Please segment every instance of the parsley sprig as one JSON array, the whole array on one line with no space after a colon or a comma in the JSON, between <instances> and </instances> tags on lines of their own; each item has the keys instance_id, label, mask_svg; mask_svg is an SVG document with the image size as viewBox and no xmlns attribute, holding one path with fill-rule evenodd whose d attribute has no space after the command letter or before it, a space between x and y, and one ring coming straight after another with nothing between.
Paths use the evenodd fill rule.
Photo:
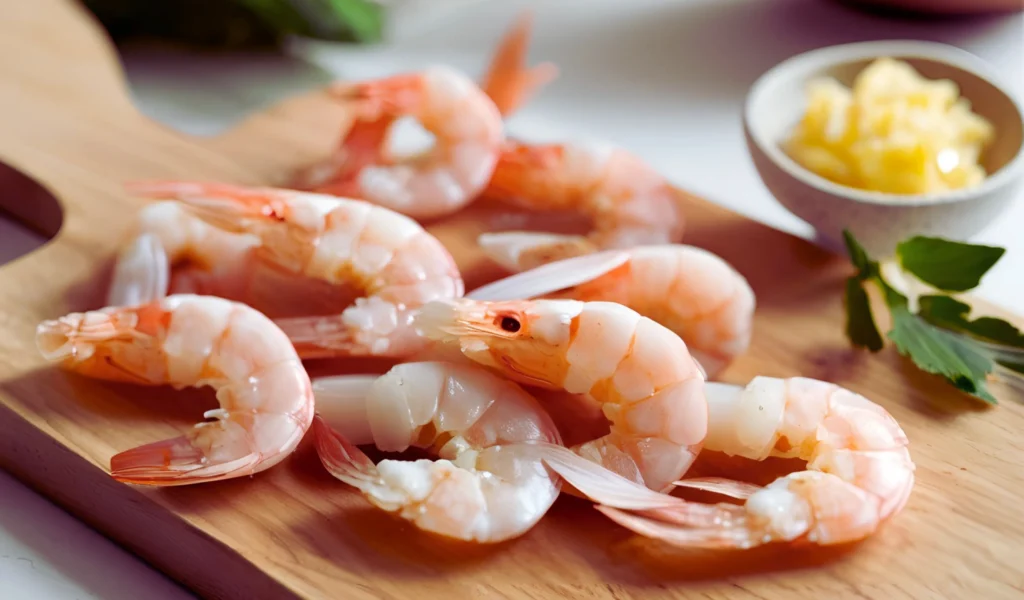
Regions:
<instances>
[{"instance_id":1,"label":"parsley sprig","mask_svg":"<svg viewBox=\"0 0 1024 600\"><path fill-rule=\"evenodd\" d=\"M852 344L878 353L883 347L884 341L876 324L865 286L871 283L879 287L891 317L892 328L887 335L902 355L908 357L923 371L942 376L960 390L992 404L998 403L986 387L987 377L995 373L1018 385L1024 382L1024 334L1011 324L995 317L968 318L971 306L945 293L923 295L916 299L917 309L913 310L909 299L886 281L879 262L872 259L849 231L843 233L850 259L858 272L846 281L844 300L847 314L846 333ZM937 238L917 236L900 243L895 250L898 267L939 292L965 292L977 287L985 273L995 265L1005 252L1002 248L974 245Z\"/></svg>"}]
</instances>

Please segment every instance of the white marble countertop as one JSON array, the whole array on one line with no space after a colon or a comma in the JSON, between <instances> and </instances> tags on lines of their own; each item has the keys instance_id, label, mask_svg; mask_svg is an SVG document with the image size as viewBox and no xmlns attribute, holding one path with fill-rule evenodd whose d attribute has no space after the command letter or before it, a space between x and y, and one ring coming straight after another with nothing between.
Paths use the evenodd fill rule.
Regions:
<instances>
[{"instance_id":1,"label":"white marble countertop","mask_svg":"<svg viewBox=\"0 0 1024 600\"><path fill-rule=\"evenodd\" d=\"M746 91L757 76L786 57L816 47L872 39L917 39L939 41L962 47L993 63L1019 97L1024 97L1024 15L942 22L906 21L866 16L825 0L567 0L555 3L491 0L484 2L459 1L459 10L401 14L391 40L380 47L347 47L329 44L304 44L293 47L293 58L244 57L185 58L149 53L124 57L136 100L147 114L183 131L202 135L222 130L246 114L334 77L371 77L443 61L478 75L500 34L523 6L535 6L534 61L555 60L564 74L509 122L514 134L535 139L603 137L639 154L682 186L720 204L797 235L810 236L810 228L776 204L761 183L747 155L741 133L740 108ZM175 600L191 596L158 573L6 475L0 472L0 596L6 598ZM973 241L1006 247L1007 255L985 278L978 292L987 299L1019 311L1024 310L1024 240L1017 231L1024 222L1024 200ZM0 219L0 264L36 245L34 238Z\"/></svg>"}]
</instances>

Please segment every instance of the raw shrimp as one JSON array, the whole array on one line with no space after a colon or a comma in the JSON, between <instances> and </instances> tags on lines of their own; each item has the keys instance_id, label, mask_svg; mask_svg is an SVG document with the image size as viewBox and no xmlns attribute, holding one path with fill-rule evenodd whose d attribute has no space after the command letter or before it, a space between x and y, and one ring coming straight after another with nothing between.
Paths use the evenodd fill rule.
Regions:
<instances>
[{"instance_id":1,"label":"raw shrimp","mask_svg":"<svg viewBox=\"0 0 1024 600\"><path fill-rule=\"evenodd\" d=\"M559 495L561 480L543 465L541 457L531 448L531 443L562 444L557 429L541 406L518 385L472 364L458 365L439 361L400 364L382 376L344 376L314 380L318 415L315 427L318 451L324 466L337 478L361 490L374 505L399 515L424 530L456 539L488 543L499 542L522 535L540 520ZM384 460L375 466L356 446L374 443L379 450L401 452L411 447L426 448L441 459L412 461Z\"/></svg>"},{"instance_id":2,"label":"raw shrimp","mask_svg":"<svg viewBox=\"0 0 1024 600\"><path fill-rule=\"evenodd\" d=\"M487 302L464 298L436 301L424 305L413 321L424 337L458 346L466 357L520 383L575 394L586 394L600 404L611 425L609 434L573 447L573 451L631 480L657 490L665 490L686 471L701 448L707 429L707 405L703 395L704 378L683 341L676 334L618 303L547 300Z\"/></svg>"},{"instance_id":3,"label":"raw shrimp","mask_svg":"<svg viewBox=\"0 0 1024 600\"><path fill-rule=\"evenodd\" d=\"M711 252L692 246L676 245L641 246L628 250L629 260L598 275L579 268L579 258L550 262L544 270L530 269L472 291L468 296L475 299L506 300L521 298L522 290L540 291L545 298L618 302L663 325L681 336L692 354L706 370L708 376L713 377L747 349L751 338L756 297L746 279L727 262ZM545 242L546 234L497 233L480 236L480 243L486 253L503 266L515 271L545 263L530 251Z\"/></svg>"},{"instance_id":4,"label":"raw shrimp","mask_svg":"<svg viewBox=\"0 0 1024 600\"><path fill-rule=\"evenodd\" d=\"M504 137L502 117L494 102L467 76L449 67L435 66L418 73L404 74L356 84L338 84L330 89L333 95L354 105L356 121L333 156L298 175L293 187L363 199L420 220L448 215L465 207L485 188L493 172ZM419 155L404 159L387 155L385 146L390 130L397 120L408 116L415 118L435 139L434 147Z\"/></svg>"},{"instance_id":5,"label":"raw shrimp","mask_svg":"<svg viewBox=\"0 0 1024 600\"><path fill-rule=\"evenodd\" d=\"M637 157L621 149L599 143L529 144L510 140L504 144L484 196L532 211L574 211L591 218L593 230L586 236L552 236L546 244L538 244L534 250L552 260L569 257L601 249L618 249L639 246L677 243L682 239L684 228L683 193L676 189L661 175Z\"/></svg>"},{"instance_id":6,"label":"raw shrimp","mask_svg":"<svg viewBox=\"0 0 1024 600\"><path fill-rule=\"evenodd\" d=\"M36 334L37 345L44 357L73 372L99 379L150 385L170 385L176 388L210 386L216 390L220 408L204 413L210 421L199 423L185 435L137 447L117 454L111 458L112 477L122 482L161 486L185 485L251 475L278 464L295 449L313 420L314 397L308 375L287 338L267 317L246 305L216 297L189 295L173 295L134 307L109 307L96 311L71 314L39 324Z\"/></svg>"},{"instance_id":7,"label":"raw shrimp","mask_svg":"<svg viewBox=\"0 0 1024 600\"><path fill-rule=\"evenodd\" d=\"M441 243L410 218L366 202L325 195L270 188L251 188L222 184L179 182L134 183L130 188L145 196L174 198L211 225L228 232L253 234L261 242L256 250L260 259L295 275L322 281L338 286L354 286L366 292L339 315L279 318L275 320L295 345L303 358L339 355L405 356L419 350L426 343L411 326L411 314L425 301L463 295L464 285L453 258Z\"/></svg>"},{"instance_id":8,"label":"raw shrimp","mask_svg":"<svg viewBox=\"0 0 1024 600\"><path fill-rule=\"evenodd\" d=\"M649 491L618 477L614 486L606 473L578 475L581 462L569 452L551 451L561 458L547 462L569 482L603 505L597 508L617 522L641 534L686 547L748 548L773 542L798 542L825 545L851 542L870 536L905 506L913 489L915 466L911 459L906 434L887 411L864 397L827 382L804 378L756 377L745 387L716 383L706 384L711 422L704 448L759 461L774 456L808 460L807 470L789 474L764 487L718 478L693 479L676 482L680 486L702 489L746 501L743 505L724 503L712 505L684 501L674 497L650 498ZM576 462L572 470L562 468L559 464ZM676 505L666 505L664 498L674 498Z\"/></svg>"},{"instance_id":9,"label":"raw shrimp","mask_svg":"<svg viewBox=\"0 0 1024 600\"><path fill-rule=\"evenodd\" d=\"M107 306L134 306L164 297L171 293L198 293L240 300L244 299L249 280L250 260L260 240L252 235L230 233L204 222L174 200L151 203L140 210L136 222L118 256L107 302Z\"/></svg>"},{"instance_id":10,"label":"raw shrimp","mask_svg":"<svg viewBox=\"0 0 1024 600\"><path fill-rule=\"evenodd\" d=\"M500 41L478 89L464 76L446 67L436 67L418 75L407 75L349 86L341 85L332 88L334 95L356 104L357 116L337 151L325 161L299 173L294 183L295 187L363 198L419 219L435 218L454 213L476 199L491 174L502 139L500 118L511 115L539 89L559 76L557 67L548 61L533 67L526 67L526 55L532 28L532 15L525 11ZM394 123L403 116L413 116L439 141L436 152L406 162L396 161L386 151L387 140Z\"/></svg>"}]
</instances>

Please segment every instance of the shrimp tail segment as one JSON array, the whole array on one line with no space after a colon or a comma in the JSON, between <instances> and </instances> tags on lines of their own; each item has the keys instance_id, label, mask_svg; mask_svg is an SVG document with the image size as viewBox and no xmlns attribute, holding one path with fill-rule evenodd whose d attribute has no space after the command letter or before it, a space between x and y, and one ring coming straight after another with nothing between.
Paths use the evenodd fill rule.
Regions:
<instances>
[{"instance_id":1,"label":"shrimp tail segment","mask_svg":"<svg viewBox=\"0 0 1024 600\"><path fill-rule=\"evenodd\" d=\"M328 88L328 94L339 101L350 103L355 110L359 121L383 124L391 121L395 116L408 113L422 102L422 76L417 73L405 73L370 81L336 83Z\"/></svg>"},{"instance_id":2,"label":"shrimp tail segment","mask_svg":"<svg viewBox=\"0 0 1024 600\"><path fill-rule=\"evenodd\" d=\"M375 464L359 449L330 427L320 415L315 415L313 425L315 442L318 455L325 469L335 478L360 490L364 490L376 483L379 478L379 472Z\"/></svg>"},{"instance_id":3,"label":"shrimp tail segment","mask_svg":"<svg viewBox=\"0 0 1024 600\"><path fill-rule=\"evenodd\" d=\"M559 69L553 63L547 62L531 67L526 67L526 57L532 30L533 20L531 12L525 10L503 37L481 82L481 87L494 102L503 116L509 116L527 102L538 90L558 77Z\"/></svg>"},{"instance_id":4,"label":"shrimp tail segment","mask_svg":"<svg viewBox=\"0 0 1024 600\"><path fill-rule=\"evenodd\" d=\"M666 494L657 492L623 477L595 462L584 458L567 448L552 444L536 444L537 449L546 465L587 498L601 505L629 510L646 510L662 508L681 508L686 504L682 499Z\"/></svg>"},{"instance_id":5,"label":"shrimp tail segment","mask_svg":"<svg viewBox=\"0 0 1024 600\"><path fill-rule=\"evenodd\" d=\"M253 473L261 458L258 453L251 453L237 459L219 463L209 461L202 450L193 446L190 436L180 436L140 446L120 453L110 459L111 476L117 481L140 485L163 486L183 485L227 479Z\"/></svg>"},{"instance_id":6,"label":"shrimp tail segment","mask_svg":"<svg viewBox=\"0 0 1024 600\"><path fill-rule=\"evenodd\" d=\"M745 548L753 545L743 506L728 504L708 505L689 501L667 494L654 491L614 473L600 465L577 455L569 449L552 445L545 445L541 448L545 464L586 497L596 503L595 508L617 523L638 534L682 546L713 548ZM753 485L714 478L675 482L675 485L704 489L739 497L748 496L762 488Z\"/></svg>"},{"instance_id":7,"label":"shrimp tail segment","mask_svg":"<svg viewBox=\"0 0 1024 600\"><path fill-rule=\"evenodd\" d=\"M748 548L755 545L751 540L743 519L740 515L737 520L728 521L728 525L710 525L706 527L682 527L676 524L606 506L597 506L598 510L615 522L642 536L662 541L679 547L717 549L736 548L734 549ZM718 518L709 514L709 519Z\"/></svg>"},{"instance_id":8,"label":"shrimp tail segment","mask_svg":"<svg viewBox=\"0 0 1024 600\"><path fill-rule=\"evenodd\" d=\"M107 301L107 306L135 306L154 301L168 294L170 278L170 262L165 248L157 236L147 233L139 236L123 249L116 262Z\"/></svg>"}]
</instances>

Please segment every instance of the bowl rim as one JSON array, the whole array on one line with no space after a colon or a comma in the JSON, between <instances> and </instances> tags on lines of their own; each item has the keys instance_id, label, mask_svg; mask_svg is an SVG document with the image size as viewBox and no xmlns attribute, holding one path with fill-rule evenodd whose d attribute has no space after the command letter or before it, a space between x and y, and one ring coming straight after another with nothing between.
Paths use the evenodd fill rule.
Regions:
<instances>
[{"instance_id":1,"label":"bowl rim","mask_svg":"<svg viewBox=\"0 0 1024 600\"><path fill-rule=\"evenodd\" d=\"M1024 141L1020 145L1012 158L995 173L987 177L980 185L969 188L925 194L897 194L853 188L833 182L807 169L788 156L773 140L769 140L753 117L753 109L766 93L766 88L785 71L799 67L827 67L884 57L919 59L942 63L980 78L1010 101L1024 129L1024 108L1011 91L1003 78L983 59L963 49L939 42L896 39L860 42L827 46L798 54L784 60L762 74L751 87L745 100L743 117L745 129L757 148L789 176L824 193L868 204L903 207L928 206L965 202L986 195L1016 179L1024 167Z\"/></svg>"}]
</instances>

